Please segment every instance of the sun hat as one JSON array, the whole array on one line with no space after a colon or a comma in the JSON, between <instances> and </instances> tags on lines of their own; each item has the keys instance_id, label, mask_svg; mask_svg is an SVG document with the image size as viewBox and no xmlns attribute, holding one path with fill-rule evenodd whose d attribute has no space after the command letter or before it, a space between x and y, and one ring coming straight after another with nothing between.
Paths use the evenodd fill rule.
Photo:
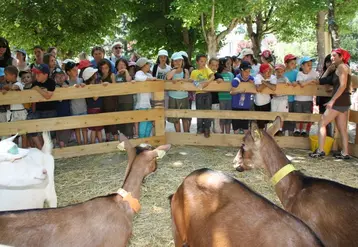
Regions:
<instances>
[{"instance_id":1,"label":"sun hat","mask_svg":"<svg viewBox=\"0 0 358 247\"><path fill-rule=\"evenodd\" d=\"M276 69L274 70L281 69L285 70L286 68L287 67L283 64L276 64L274 68Z\"/></svg>"},{"instance_id":2,"label":"sun hat","mask_svg":"<svg viewBox=\"0 0 358 247\"><path fill-rule=\"evenodd\" d=\"M123 45L122 42L118 41L114 43L113 43L111 47L111 49L112 49L118 45L120 45L123 49Z\"/></svg>"},{"instance_id":3,"label":"sun hat","mask_svg":"<svg viewBox=\"0 0 358 247\"><path fill-rule=\"evenodd\" d=\"M82 74L82 77L84 81L86 81L92 77L92 76L99 70L91 67L89 67L85 69L84 70Z\"/></svg>"},{"instance_id":4,"label":"sun hat","mask_svg":"<svg viewBox=\"0 0 358 247\"><path fill-rule=\"evenodd\" d=\"M179 51L178 53L182 56L186 57L187 58L188 58L188 54L184 51Z\"/></svg>"},{"instance_id":5,"label":"sun hat","mask_svg":"<svg viewBox=\"0 0 358 247\"><path fill-rule=\"evenodd\" d=\"M300 66L307 62L312 61L316 60L315 59L308 56L305 56L301 58L300 61Z\"/></svg>"},{"instance_id":6,"label":"sun hat","mask_svg":"<svg viewBox=\"0 0 358 247\"><path fill-rule=\"evenodd\" d=\"M254 53L252 49L246 48L241 51L243 52L241 52L239 57L237 58L242 59L246 56L249 55L254 55Z\"/></svg>"},{"instance_id":7,"label":"sun hat","mask_svg":"<svg viewBox=\"0 0 358 247\"><path fill-rule=\"evenodd\" d=\"M173 53L171 57L171 60L181 60L179 59L183 60L183 56L178 52L174 53Z\"/></svg>"},{"instance_id":8,"label":"sun hat","mask_svg":"<svg viewBox=\"0 0 358 247\"><path fill-rule=\"evenodd\" d=\"M141 68L145 65L151 62L147 59L148 58L142 57L138 59L136 63L137 66Z\"/></svg>"},{"instance_id":9,"label":"sun hat","mask_svg":"<svg viewBox=\"0 0 358 247\"><path fill-rule=\"evenodd\" d=\"M50 74L50 70L48 65L46 64L38 64L40 65L35 65L32 70L33 73L38 74L42 73L45 74Z\"/></svg>"},{"instance_id":10,"label":"sun hat","mask_svg":"<svg viewBox=\"0 0 358 247\"><path fill-rule=\"evenodd\" d=\"M260 67L259 71L261 72L259 73L265 73L266 71L271 69L270 65L268 64L261 64Z\"/></svg>"},{"instance_id":11,"label":"sun hat","mask_svg":"<svg viewBox=\"0 0 358 247\"><path fill-rule=\"evenodd\" d=\"M243 70L252 69L252 67L250 63L246 61L245 61L241 62L241 63L239 67L239 69L243 71Z\"/></svg>"},{"instance_id":12,"label":"sun hat","mask_svg":"<svg viewBox=\"0 0 358 247\"><path fill-rule=\"evenodd\" d=\"M27 149L19 148L16 143L13 142L14 140L18 135L17 133L16 135L6 139L0 141L0 160L12 160L19 159L25 156L29 153L29 149Z\"/></svg>"},{"instance_id":13,"label":"sun hat","mask_svg":"<svg viewBox=\"0 0 358 247\"><path fill-rule=\"evenodd\" d=\"M286 63L291 60L295 60L298 58L292 54L287 54L284 58L284 62Z\"/></svg>"},{"instance_id":14,"label":"sun hat","mask_svg":"<svg viewBox=\"0 0 358 247\"><path fill-rule=\"evenodd\" d=\"M160 50L158 53L158 57L161 56L167 56L168 58L168 52L165 50Z\"/></svg>"}]
</instances>

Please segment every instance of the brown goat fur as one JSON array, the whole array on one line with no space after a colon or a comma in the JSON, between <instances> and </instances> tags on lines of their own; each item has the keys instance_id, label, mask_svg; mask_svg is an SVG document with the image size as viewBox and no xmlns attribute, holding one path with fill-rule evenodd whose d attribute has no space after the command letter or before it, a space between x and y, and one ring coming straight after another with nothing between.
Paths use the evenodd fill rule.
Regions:
<instances>
[{"instance_id":1,"label":"brown goat fur","mask_svg":"<svg viewBox=\"0 0 358 247\"><path fill-rule=\"evenodd\" d=\"M235 179L222 173L205 168L205 169L196 170L186 177L175 193L170 199L171 203L172 227L176 247L188 246L191 247L205 247L209 246L213 247L268 246L323 246L313 231L300 220L286 212L252 190L242 183Z\"/></svg>"},{"instance_id":2,"label":"brown goat fur","mask_svg":"<svg viewBox=\"0 0 358 247\"><path fill-rule=\"evenodd\" d=\"M339 247L358 246L358 189L325 179L317 178L306 176L298 171L293 171L283 178L280 182L275 185L275 190L283 206L286 210L299 218L309 226L317 235L321 239L325 246ZM277 144L273 137L281 125L281 120L278 116L267 132L259 130L256 124L252 124L250 131L244 137L243 144L238 153L235 159L237 170L242 171L254 168L264 168L271 177L284 166L290 162Z\"/></svg>"}]
</instances>

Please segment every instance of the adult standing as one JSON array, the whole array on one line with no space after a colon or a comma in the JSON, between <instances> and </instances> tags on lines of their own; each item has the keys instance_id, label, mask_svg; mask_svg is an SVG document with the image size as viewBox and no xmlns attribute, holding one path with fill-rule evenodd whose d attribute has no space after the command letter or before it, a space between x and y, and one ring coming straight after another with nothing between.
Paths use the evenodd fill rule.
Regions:
<instances>
[{"instance_id":1,"label":"adult standing","mask_svg":"<svg viewBox=\"0 0 358 247\"><path fill-rule=\"evenodd\" d=\"M113 62L109 60L104 57L105 55L105 50L100 46L96 46L92 48L91 54L94 59L91 60L91 63L93 67L99 69L98 67L98 63L103 59L104 59L108 60L111 66L111 72L114 73L116 72L114 63Z\"/></svg>"},{"instance_id":2,"label":"adult standing","mask_svg":"<svg viewBox=\"0 0 358 247\"><path fill-rule=\"evenodd\" d=\"M35 58L34 62L30 65L30 69L34 68L37 65L43 64L44 49L41 46L37 45L35 47L34 45L33 51Z\"/></svg>"},{"instance_id":3,"label":"adult standing","mask_svg":"<svg viewBox=\"0 0 358 247\"><path fill-rule=\"evenodd\" d=\"M260 67L260 63L259 65L254 57L254 53L252 49L245 48L245 50L244 48L240 54L239 59L243 60L241 61L246 61L250 63L251 67L251 73L250 75L254 77L259 73Z\"/></svg>"},{"instance_id":4,"label":"adult standing","mask_svg":"<svg viewBox=\"0 0 358 247\"><path fill-rule=\"evenodd\" d=\"M27 56L26 51L22 49L19 49L17 50L16 51L17 67L19 71L25 71L29 69L28 67L28 63L26 62L26 58Z\"/></svg>"},{"instance_id":5,"label":"adult standing","mask_svg":"<svg viewBox=\"0 0 358 247\"><path fill-rule=\"evenodd\" d=\"M47 53L48 53L52 54L55 58L56 62L56 66L60 68L62 67L62 63L60 59L59 59L57 55L58 55L58 51L56 47L49 47L47 51Z\"/></svg>"},{"instance_id":6,"label":"adult standing","mask_svg":"<svg viewBox=\"0 0 358 247\"><path fill-rule=\"evenodd\" d=\"M50 78L54 79L54 73L57 65L55 56L54 55L50 53L46 53L43 57L43 60L44 64L47 64L50 70Z\"/></svg>"},{"instance_id":7,"label":"adult standing","mask_svg":"<svg viewBox=\"0 0 358 247\"><path fill-rule=\"evenodd\" d=\"M8 41L3 37L0 37L0 68L4 68L10 65L17 66L17 61L11 56L11 52Z\"/></svg>"},{"instance_id":8,"label":"adult standing","mask_svg":"<svg viewBox=\"0 0 358 247\"><path fill-rule=\"evenodd\" d=\"M115 64L118 59L123 58L124 58L122 54L123 50L123 44L119 41L117 42L116 42L111 46L112 54L109 60L113 63Z\"/></svg>"},{"instance_id":9,"label":"adult standing","mask_svg":"<svg viewBox=\"0 0 358 247\"><path fill-rule=\"evenodd\" d=\"M339 48L332 50L331 55L332 65L329 66L336 68L332 78L333 90L333 95L329 102L325 103L326 109L319 122L318 134L319 140L319 147L314 152L309 154L310 157L314 158L326 156L323 150L326 137L326 126L334 120L336 121L337 126L342 138L342 151L334 156L338 159L350 159L348 152L348 132L347 128L348 118L348 113L351 103L350 95L351 77L351 71L348 65L348 62L350 58L349 52L343 49Z\"/></svg>"}]
</instances>

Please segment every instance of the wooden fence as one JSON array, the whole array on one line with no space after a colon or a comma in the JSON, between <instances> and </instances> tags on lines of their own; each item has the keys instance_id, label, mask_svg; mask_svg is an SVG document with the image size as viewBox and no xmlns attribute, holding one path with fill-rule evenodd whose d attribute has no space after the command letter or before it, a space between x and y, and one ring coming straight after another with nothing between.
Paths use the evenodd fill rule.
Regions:
<instances>
[{"instance_id":1,"label":"wooden fence","mask_svg":"<svg viewBox=\"0 0 358 247\"><path fill-rule=\"evenodd\" d=\"M280 116L285 121L318 122L320 118L320 114L288 113L262 112L252 111L192 110L165 110L162 104L157 104L154 108L149 110L102 113L90 115L53 118L36 120L30 120L6 123L0 123L0 136L16 134L22 134L34 132L62 130L98 126L146 121L151 121L155 122L154 136L147 138L130 140L135 144L148 143L155 145L170 143L176 145L226 146L240 146L243 135L225 134L212 134L209 139L195 133L185 133L165 132L165 117L209 118L261 120L274 120L276 116ZM83 98L132 94L139 93L152 92L154 102L164 102L164 90L198 91L196 87L191 83L183 81L178 82L166 81L147 81L145 82L130 82L121 84L97 85L91 85L80 88L57 88L51 99L46 100L39 94L32 90L17 92L8 92L0 96L0 105L6 105L18 103L25 103ZM63 158L116 151L117 142L106 142L102 143L54 149L54 158ZM262 93L273 94L329 96L324 86L309 85L303 88L283 85L278 85L275 92L266 88ZM310 149L309 138L300 137L275 137L280 147ZM231 84L213 82L203 91L222 92L231 90ZM251 93L256 93L255 87L248 83L242 83L233 91ZM358 123L358 112L350 111L349 122ZM351 154L358 157L358 145L350 143ZM358 83L354 82L352 87L357 88ZM358 134L355 141L358 144Z\"/></svg>"}]
</instances>

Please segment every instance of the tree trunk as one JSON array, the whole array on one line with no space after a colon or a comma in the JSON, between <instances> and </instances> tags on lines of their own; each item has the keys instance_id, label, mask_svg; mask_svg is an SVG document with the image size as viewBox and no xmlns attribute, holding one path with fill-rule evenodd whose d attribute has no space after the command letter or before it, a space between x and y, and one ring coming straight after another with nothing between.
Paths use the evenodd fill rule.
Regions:
<instances>
[{"instance_id":1,"label":"tree trunk","mask_svg":"<svg viewBox=\"0 0 358 247\"><path fill-rule=\"evenodd\" d=\"M331 35L332 39L332 48L339 48L340 46L340 40L338 30L339 28L335 20L335 0L328 0L328 25L329 31Z\"/></svg>"},{"instance_id":2,"label":"tree trunk","mask_svg":"<svg viewBox=\"0 0 358 247\"><path fill-rule=\"evenodd\" d=\"M324 60L326 55L325 52L325 18L327 11L319 11L317 14L316 33L317 44L318 64L318 71L322 71Z\"/></svg>"},{"instance_id":3,"label":"tree trunk","mask_svg":"<svg viewBox=\"0 0 358 247\"><path fill-rule=\"evenodd\" d=\"M189 59L190 57L191 59L194 48L194 42L192 42L196 39L194 39L195 35L193 35L193 32L196 32L193 29L183 28L183 42L187 48L186 47L186 52L187 52Z\"/></svg>"},{"instance_id":4,"label":"tree trunk","mask_svg":"<svg viewBox=\"0 0 358 247\"><path fill-rule=\"evenodd\" d=\"M208 57L210 58L217 57L217 47L218 49L217 39L216 39L217 37L215 33L208 33L207 36L207 43Z\"/></svg>"},{"instance_id":5,"label":"tree trunk","mask_svg":"<svg viewBox=\"0 0 358 247\"><path fill-rule=\"evenodd\" d=\"M251 17L247 17L245 20L247 27L248 34L252 43L252 49L254 53L254 56L256 59L259 58L260 48L261 48L262 34L262 25L257 25L258 24L258 20L256 20L256 33L253 28L253 22Z\"/></svg>"}]
</instances>

